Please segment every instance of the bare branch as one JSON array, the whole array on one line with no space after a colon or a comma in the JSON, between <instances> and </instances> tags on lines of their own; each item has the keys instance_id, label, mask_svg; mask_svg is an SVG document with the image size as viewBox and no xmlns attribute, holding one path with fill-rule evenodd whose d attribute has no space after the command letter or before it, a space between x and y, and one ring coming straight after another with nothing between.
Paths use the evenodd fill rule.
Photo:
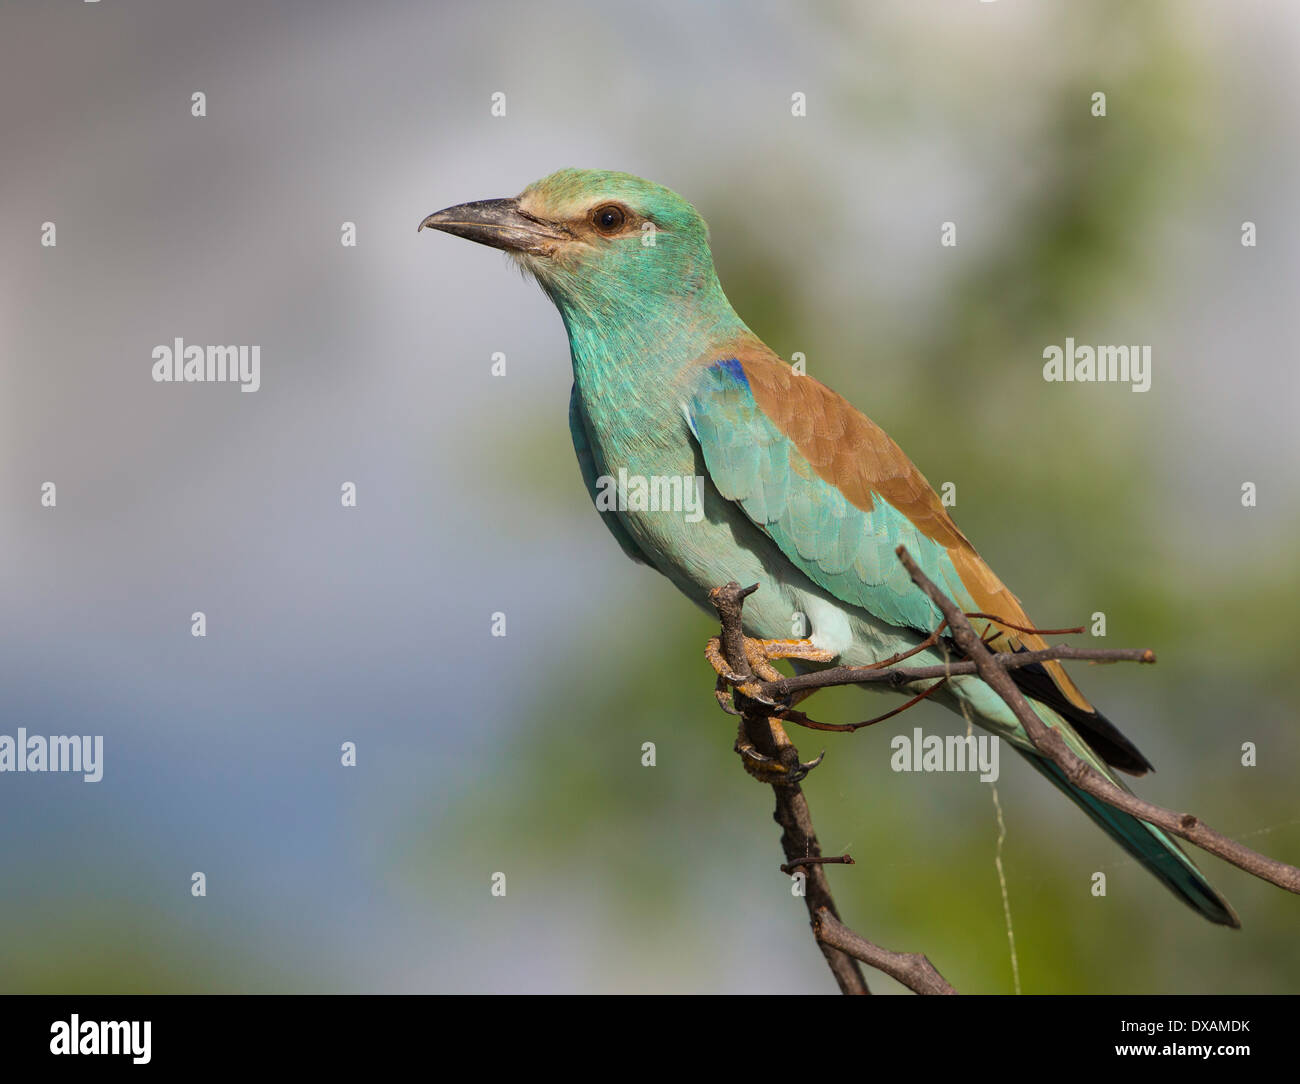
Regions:
<instances>
[{"instance_id":1,"label":"bare branch","mask_svg":"<svg viewBox=\"0 0 1300 1084\"><path fill-rule=\"evenodd\" d=\"M934 967L923 953L897 953L879 947L864 939L841 923L837 918L824 909L814 916L814 933L823 945L829 945L883 972L919 994L952 995L957 993Z\"/></svg>"},{"instance_id":2,"label":"bare branch","mask_svg":"<svg viewBox=\"0 0 1300 1084\"><path fill-rule=\"evenodd\" d=\"M775 798L774 818L783 830L781 842L787 860L782 872L805 871L804 899L819 947L843 994L870 994L857 960L875 964L860 954L864 945L897 970L897 974L887 968L880 968L918 992L930 992L931 981L921 972L909 971L893 962L912 959L880 949L854 934L847 950L833 942L839 931L849 932L840 922L824 866L844 859L823 860L808 804L798 782L807 769L778 721L769 718L770 709L744 693L758 681L745 653L742 620L743 601L755 588L743 589L734 581L709 593L721 621L720 654L735 678L739 679L734 696L741 715L739 745L745 741L772 766L769 779ZM765 779L747 760L746 771ZM783 771L788 782L772 781Z\"/></svg>"}]
</instances>

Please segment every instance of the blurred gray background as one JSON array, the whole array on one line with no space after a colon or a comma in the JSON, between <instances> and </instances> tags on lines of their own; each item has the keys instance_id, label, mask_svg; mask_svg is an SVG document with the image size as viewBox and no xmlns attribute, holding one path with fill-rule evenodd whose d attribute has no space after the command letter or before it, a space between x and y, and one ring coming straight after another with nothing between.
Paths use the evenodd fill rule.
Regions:
<instances>
[{"instance_id":1,"label":"blurred gray background","mask_svg":"<svg viewBox=\"0 0 1300 1084\"><path fill-rule=\"evenodd\" d=\"M1300 858L1293 605L1297 592L1297 225L1300 14L1290 3L726 3L72 2L6 1L0 21L0 732L104 734L104 781L56 775L0 775L0 991L828 991L834 987L783 875L769 792L741 772L699 648L712 626L651 571L628 563L589 507L568 440L568 346L551 305L497 253L415 229L433 209L510 193L563 165L626 169L674 187L702 210L729 296L760 336L873 415L936 483L957 484L956 519L1044 626L1108 615L1107 646L1153 646L1159 667L1074 670L1087 691L1161 769L1139 789L1293 863ZM1243 916L1239 934L1209 926L1176 902L1035 774L1003 757L1004 866L1025 992L1300 991L1300 901L1206 857L1203 864ZM989 790L972 776L896 775L887 767L893 733L960 731L960 720L925 706L854 736L795 735L807 754L830 752L807 786L824 847L859 859L831 877L847 922L888 948L924 951L960 990L1013 989L995 858L997 822ZM1082 343L1151 343L1153 390L1044 383L1041 350L1070 336ZM262 389L153 383L151 350L174 339L262 346ZM877 703L839 690L813 702L819 718L859 719ZM340 508L342 482L358 484L358 508ZM958 247L938 245L941 222L957 223ZM508 637L488 635L494 610L508 613ZM1258 767L1240 766L1241 742L1258 743ZM43 481L58 484L57 509L38 504ZM357 742L358 767L339 766L342 742ZM1258 507L1241 507L1241 482L1258 484ZM657 742L658 766L640 766L641 742ZM208 614L207 638L189 635L194 610ZM1244 220L1258 223L1258 247L1240 245ZM1109 96L1104 120L1088 112L1095 90ZM190 896L192 872L207 874L207 898ZM340 245L342 222L357 223L357 247Z\"/></svg>"}]
</instances>

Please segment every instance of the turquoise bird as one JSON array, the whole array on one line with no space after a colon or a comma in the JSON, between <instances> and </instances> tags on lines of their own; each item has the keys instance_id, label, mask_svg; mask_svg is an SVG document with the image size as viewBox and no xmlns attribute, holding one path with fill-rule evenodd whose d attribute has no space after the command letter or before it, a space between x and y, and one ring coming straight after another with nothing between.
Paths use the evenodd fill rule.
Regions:
<instances>
[{"instance_id":1,"label":"turquoise bird","mask_svg":"<svg viewBox=\"0 0 1300 1084\"><path fill-rule=\"evenodd\" d=\"M967 611L996 616L975 626L1000 651L1046 647L1019 603L962 534L926 479L884 431L828 387L792 368L756 336L735 312L716 277L705 222L689 203L665 187L622 172L564 169L528 186L518 197L465 203L428 215L420 225L506 251L538 282L560 313L569 338L574 378L568 420L582 477L609 530L628 556L659 571L710 614L709 589L732 580L760 586L744 606L745 633L763 644L765 657L794 659L797 668L872 664L918 646L938 627L942 616L898 562L894 549L904 544L925 573ZM1009 743L1178 897L1215 924L1240 925L1230 906L1168 835L1075 789L1052 763L1041 758L1004 702L975 676L951 678L931 697ZM1044 723L1057 729L1075 753L1117 784L1116 770L1140 776L1152 765L1083 695L1058 661L1011 671ZM934 643L908 661L915 665L941 664L956 651L950 643ZM804 635L790 640L797 620ZM902 692L925 692L928 682Z\"/></svg>"}]
</instances>

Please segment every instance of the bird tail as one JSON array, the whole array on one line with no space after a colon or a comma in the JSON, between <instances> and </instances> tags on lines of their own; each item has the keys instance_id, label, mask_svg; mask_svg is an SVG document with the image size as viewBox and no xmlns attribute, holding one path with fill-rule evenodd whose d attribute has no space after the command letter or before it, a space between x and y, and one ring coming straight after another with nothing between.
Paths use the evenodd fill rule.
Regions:
<instances>
[{"instance_id":1,"label":"bird tail","mask_svg":"<svg viewBox=\"0 0 1300 1084\"><path fill-rule=\"evenodd\" d=\"M1032 765L1076 803L1084 812L1133 857L1171 890L1175 895L1212 922L1234 928L1240 928L1240 921L1231 906L1211 885L1205 876L1175 842L1160 829L1112 807L1071 784L1057 765L1032 752L1017 749ZM1103 773L1122 786L1104 767L1097 765Z\"/></svg>"}]
</instances>

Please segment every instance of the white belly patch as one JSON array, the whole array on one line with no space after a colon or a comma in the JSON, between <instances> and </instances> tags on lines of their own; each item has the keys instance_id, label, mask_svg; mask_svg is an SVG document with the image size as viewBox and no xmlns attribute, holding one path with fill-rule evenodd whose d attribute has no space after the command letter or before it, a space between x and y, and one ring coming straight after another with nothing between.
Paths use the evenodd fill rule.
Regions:
<instances>
[{"instance_id":1,"label":"white belly patch","mask_svg":"<svg viewBox=\"0 0 1300 1084\"><path fill-rule=\"evenodd\" d=\"M853 644L853 634L848 615L837 606L818 596L801 594L799 599L811 627L811 642L818 648L838 657Z\"/></svg>"}]
</instances>

